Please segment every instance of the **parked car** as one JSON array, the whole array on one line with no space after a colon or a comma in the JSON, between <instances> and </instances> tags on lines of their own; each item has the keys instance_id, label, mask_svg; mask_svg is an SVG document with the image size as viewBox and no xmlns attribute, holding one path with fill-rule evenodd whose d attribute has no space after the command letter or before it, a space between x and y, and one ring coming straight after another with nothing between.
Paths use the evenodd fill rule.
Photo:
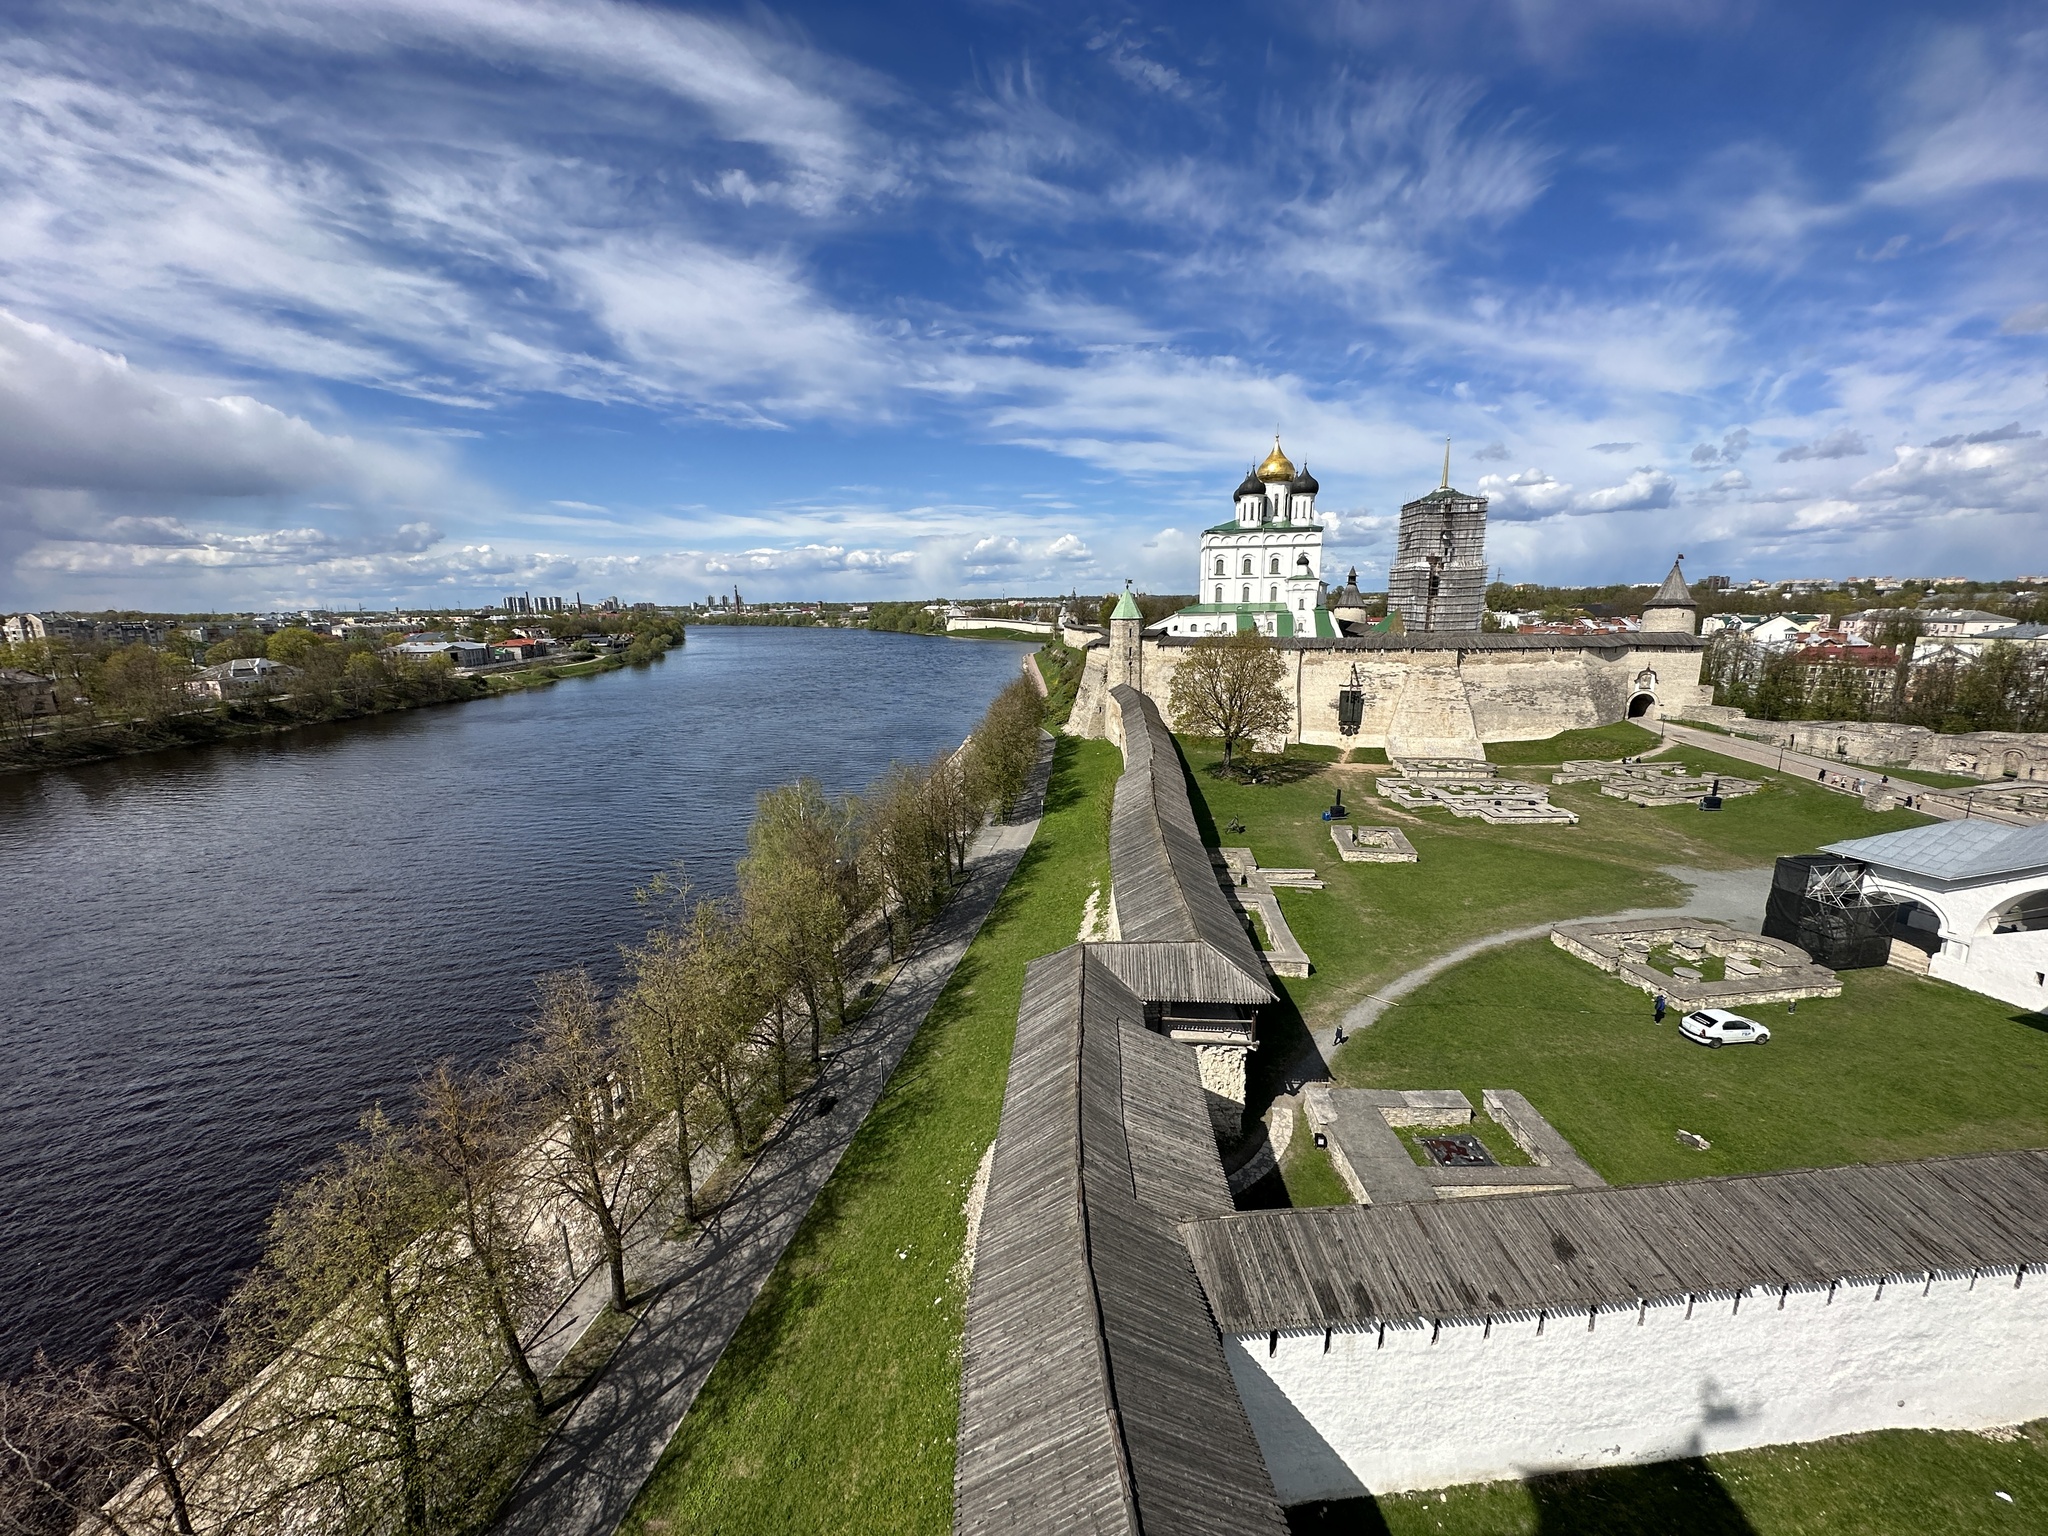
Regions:
<instances>
[{"instance_id":1,"label":"parked car","mask_svg":"<svg viewBox=\"0 0 2048 1536\"><path fill-rule=\"evenodd\" d=\"M1770 1031L1752 1019L1721 1009L1702 1009L1683 1015L1678 1027L1682 1035L1712 1049L1731 1043L1764 1044L1770 1040Z\"/></svg>"}]
</instances>

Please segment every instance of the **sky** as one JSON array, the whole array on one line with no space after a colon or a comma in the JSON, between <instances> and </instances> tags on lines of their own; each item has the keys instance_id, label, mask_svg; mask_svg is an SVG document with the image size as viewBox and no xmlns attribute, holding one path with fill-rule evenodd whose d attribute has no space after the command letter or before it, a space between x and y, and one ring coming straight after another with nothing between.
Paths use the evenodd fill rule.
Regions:
<instances>
[{"instance_id":1,"label":"sky","mask_svg":"<svg viewBox=\"0 0 2048 1536\"><path fill-rule=\"evenodd\" d=\"M12 0L0 26L0 608L244 609L475 604L518 591L675 602L735 587L751 600L1193 590L1197 538L1276 435L1321 481L1327 576L1382 587L1399 505L1437 485L1448 436L1454 485L1491 497L1488 560L1510 582L1656 581L1681 551L1693 576L2016 575L2048 571L2048 12L2038 6L1669 0L1299 0L1136 7L991 1L697 7L629 0Z\"/></svg>"}]
</instances>

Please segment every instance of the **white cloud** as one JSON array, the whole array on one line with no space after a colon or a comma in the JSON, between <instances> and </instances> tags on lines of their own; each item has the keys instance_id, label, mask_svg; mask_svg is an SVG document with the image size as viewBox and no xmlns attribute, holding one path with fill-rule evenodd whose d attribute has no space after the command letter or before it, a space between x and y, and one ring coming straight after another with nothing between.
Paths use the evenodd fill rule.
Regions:
<instances>
[{"instance_id":1,"label":"white cloud","mask_svg":"<svg viewBox=\"0 0 2048 1536\"><path fill-rule=\"evenodd\" d=\"M1675 482L1667 473L1643 466L1633 471L1623 484L1588 493L1580 504L1584 510L1597 513L1624 512L1663 508L1671 504L1675 490Z\"/></svg>"},{"instance_id":2,"label":"white cloud","mask_svg":"<svg viewBox=\"0 0 2048 1536\"><path fill-rule=\"evenodd\" d=\"M1902 98L1907 111L1886 149L1893 169L1867 193L1873 201L1889 203L1949 202L1995 183L2048 180L2048 29L2010 31L2002 27L1951 28L1921 42Z\"/></svg>"},{"instance_id":3,"label":"white cloud","mask_svg":"<svg viewBox=\"0 0 2048 1536\"><path fill-rule=\"evenodd\" d=\"M1480 480L1477 492L1489 498L1489 515L1513 520L1541 518L1564 510L1570 505L1572 486L1559 480L1534 467L1508 477L1489 473Z\"/></svg>"}]
</instances>

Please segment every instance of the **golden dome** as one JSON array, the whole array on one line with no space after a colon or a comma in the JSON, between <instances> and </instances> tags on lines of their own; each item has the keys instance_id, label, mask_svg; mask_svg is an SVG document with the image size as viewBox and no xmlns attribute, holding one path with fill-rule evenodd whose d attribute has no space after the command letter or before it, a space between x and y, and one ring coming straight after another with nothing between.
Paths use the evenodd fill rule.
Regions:
<instances>
[{"instance_id":1,"label":"golden dome","mask_svg":"<svg viewBox=\"0 0 2048 1536\"><path fill-rule=\"evenodd\" d=\"M1257 473L1260 479L1267 482L1293 479L1296 468L1281 449L1277 434L1274 447L1271 453L1258 468Z\"/></svg>"}]
</instances>

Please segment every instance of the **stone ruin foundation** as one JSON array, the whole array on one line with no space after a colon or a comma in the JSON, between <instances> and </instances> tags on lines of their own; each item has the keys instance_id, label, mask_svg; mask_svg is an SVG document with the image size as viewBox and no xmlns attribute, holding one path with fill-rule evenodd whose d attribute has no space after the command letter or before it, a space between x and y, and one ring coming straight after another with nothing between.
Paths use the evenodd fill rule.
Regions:
<instances>
[{"instance_id":1,"label":"stone ruin foundation","mask_svg":"<svg viewBox=\"0 0 2048 1536\"><path fill-rule=\"evenodd\" d=\"M1663 993L1675 1008L1723 1007L1737 1010L1746 1005L1841 995L1841 985L1835 972L1814 962L1804 950L1784 941L1740 932L1716 921L1673 917L1581 922L1555 925L1551 934L1552 944L1649 994ZM1709 981L1697 972L1690 976L1664 973L1649 962L1652 951L1667 947L1683 967L1713 956L1723 963L1724 979Z\"/></svg>"}]
</instances>

